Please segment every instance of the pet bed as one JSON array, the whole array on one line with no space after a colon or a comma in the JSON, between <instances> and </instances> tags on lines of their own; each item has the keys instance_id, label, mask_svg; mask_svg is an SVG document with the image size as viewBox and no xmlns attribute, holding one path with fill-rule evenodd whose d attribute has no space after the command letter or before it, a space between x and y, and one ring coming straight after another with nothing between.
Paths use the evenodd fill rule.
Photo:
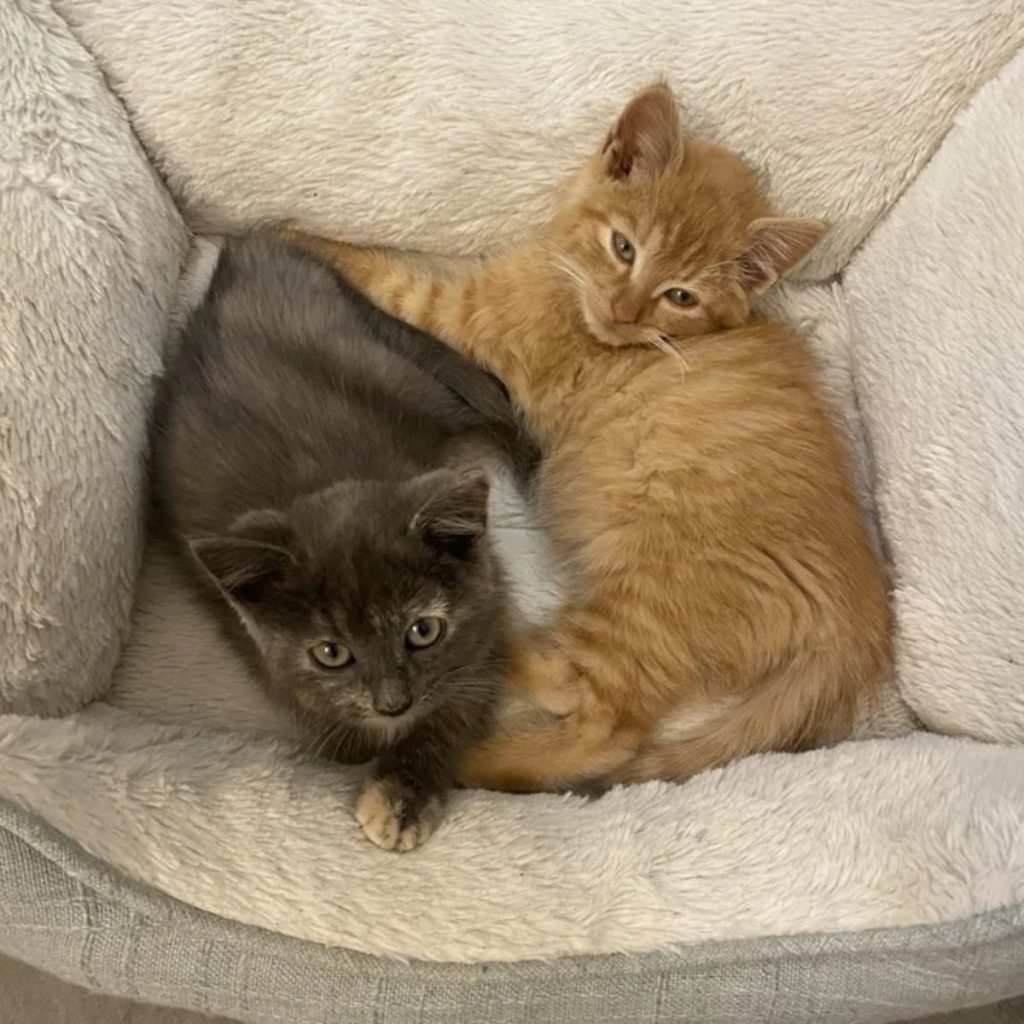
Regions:
<instances>
[{"instance_id":1,"label":"pet bed","mask_svg":"<svg viewBox=\"0 0 1024 1024\"><path fill-rule=\"evenodd\" d=\"M15 0L0 8L0 221L4 229L0 315L0 845L0 950L97 989L259 1022L887 1022L1024 995L1024 273L1024 9L994 0L941 0L925 5L865 2L838 11L808 0L572 2L502 11L480 0L400 0L387 6L227 0ZM545 214L555 181L590 149L631 91L661 73L674 82L690 127L741 149L766 170L781 208L836 221L831 241L775 301L814 341L828 390L857 455L861 493L891 567L898 626L898 678L858 740L813 753L755 757L681 785L649 784L586 799L459 792L443 829L412 856L384 855L362 839L350 811L358 774L314 759L248 678L245 662L198 606L180 566L157 535L144 540L146 419L167 339L203 286L216 246L193 237L284 219L361 240L467 253L529 227ZM557 577L527 508L507 484L496 495L495 519L522 605L539 618L558 601Z\"/></svg>"}]
</instances>

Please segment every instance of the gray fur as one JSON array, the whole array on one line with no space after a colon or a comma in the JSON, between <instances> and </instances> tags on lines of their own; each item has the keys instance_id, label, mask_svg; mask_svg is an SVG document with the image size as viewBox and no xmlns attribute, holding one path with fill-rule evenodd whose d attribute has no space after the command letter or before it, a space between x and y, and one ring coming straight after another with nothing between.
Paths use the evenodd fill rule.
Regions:
<instances>
[{"instance_id":1,"label":"gray fur","mask_svg":"<svg viewBox=\"0 0 1024 1024\"><path fill-rule=\"evenodd\" d=\"M378 776L403 792L403 823L410 824L450 786L455 757L488 730L506 653L508 601L504 579L487 534L488 478L465 453L474 444L515 446L518 428L501 385L434 340L381 313L313 258L274 241L249 238L226 245L205 302L192 317L164 383L154 440L157 500L183 545L239 616L260 654L267 687L300 715L317 745L349 761L378 756ZM406 631L425 615L442 617L447 625L441 640L423 650L410 644ZM326 640L344 645L355 654L351 665L325 670L310 650Z\"/></svg>"}]
</instances>

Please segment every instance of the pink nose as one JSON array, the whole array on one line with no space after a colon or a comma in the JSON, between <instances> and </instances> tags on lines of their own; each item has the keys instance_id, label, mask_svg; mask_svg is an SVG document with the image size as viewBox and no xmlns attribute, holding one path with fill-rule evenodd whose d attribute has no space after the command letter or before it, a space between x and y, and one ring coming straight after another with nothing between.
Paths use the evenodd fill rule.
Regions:
<instances>
[{"instance_id":1,"label":"pink nose","mask_svg":"<svg viewBox=\"0 0 1024 1024\"><path fill-rule=\"evenodd\" d=\"M620 297L613 300L611 307L612 318L615 323L624 324L636 323L639 311L638 305L627 297Z\"/></svg>"}]
</instances>

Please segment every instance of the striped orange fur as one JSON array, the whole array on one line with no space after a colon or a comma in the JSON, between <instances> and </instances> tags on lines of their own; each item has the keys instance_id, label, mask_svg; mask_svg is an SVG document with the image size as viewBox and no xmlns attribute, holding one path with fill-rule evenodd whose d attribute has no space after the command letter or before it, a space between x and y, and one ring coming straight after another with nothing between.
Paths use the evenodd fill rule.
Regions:
<instances>
[{"instance_id":1,"label":"striped orange fur","mask_svg":"<svg viewBox=\"0 0 1024 1024\"><path fill-rule=\"evenodd\" d=\"M814 368L804 341L792 329L754 318L750 303L805 256L826 229L820 222L774 216L754 174L736 155L680 135L675 101L666 87L643 91L625 110L602 146L567 186L557 215L540 235L489 260L439 270L425 259L292 234L292 239L323 256L385 309L441 338L502 378L542 446L544 457L535 496L557 550L576 570L575 594L548 631L523 638L508 686L508 710L498 733L471 755L462 770L462 782L512 790L560 788L593 780L679 779L757 751L803 749L849 736L859 704L870 699L891 666L891 623L883 571L868 538L850 481L846 451L816 390Z\"/></svg>"}]
</instances>

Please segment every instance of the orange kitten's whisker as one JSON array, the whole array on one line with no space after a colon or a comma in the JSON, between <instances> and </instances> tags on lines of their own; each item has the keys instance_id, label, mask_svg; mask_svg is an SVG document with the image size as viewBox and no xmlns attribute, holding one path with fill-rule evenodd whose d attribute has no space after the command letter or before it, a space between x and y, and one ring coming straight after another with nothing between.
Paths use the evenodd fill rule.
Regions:
<instances>
[{"instance_id":1,"label":"orange kitten's whisker","mask_svg":"<svg viewBox=\"0 0 1024 1024\"><path fill-rule=\"evenodd\" d=\"M555 268L561 271L578 285L589 290L593 288L593 284L583 265L564 251L550 245L547 249L550 261Z\"/></svg>"},{"instance_id":2,"label":"orange kitten's whisker","mask_svg":"<svg viewBox=\"0 0 1024 1024\"><path fill-rule=\"evenodd\" d=\"M668 338L660 334L648 338L648 343L653 347L675 360L682 375L685 377L689 369L689 367L684 356L678 349Z\"/></svg>"},{"instance_id":3,"label":"orange kitten's whisker","mask_svg":"<svg viewBox=\"0 0 1024 1024\"><path fill-rule=\"evenodd\" d=\"M553 266L560 271L581 288L590 291L594 288L588 279L582 266L561 250L551 247L548 251L549 258Z\"/></svg>"}]
</instances>

